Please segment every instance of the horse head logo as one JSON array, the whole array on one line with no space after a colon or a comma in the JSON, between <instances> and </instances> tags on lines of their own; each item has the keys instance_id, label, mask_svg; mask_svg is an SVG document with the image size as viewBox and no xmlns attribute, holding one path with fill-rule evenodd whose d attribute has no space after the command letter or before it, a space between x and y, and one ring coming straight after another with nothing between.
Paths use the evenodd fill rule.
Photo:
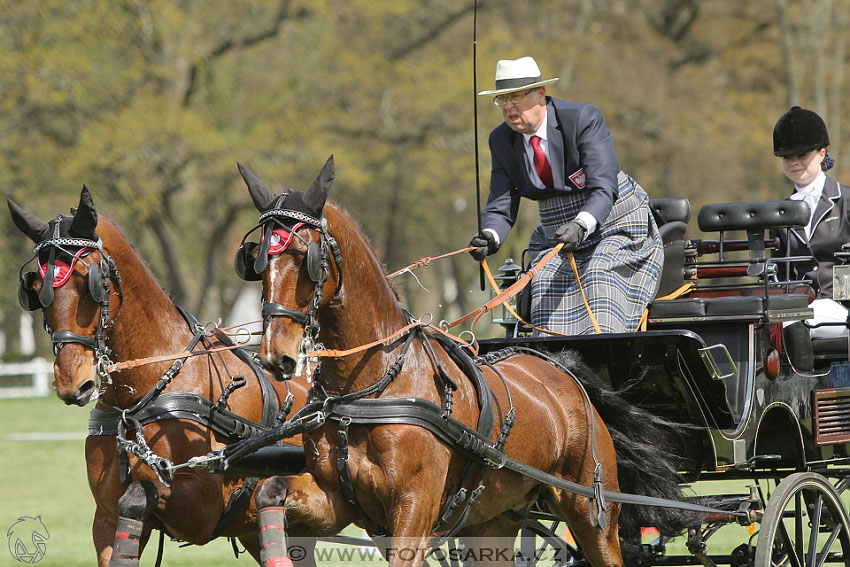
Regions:
<instances>
[{"instance_id":1,"label":"horse head logo","mask_svg":"<svg viewBox=\"0 0 850 567\"><path fill-rule=\"evenodd\" d=\"M41 520L41 516L33 517L22 516L9 528L6 534L11 555L20 563L35 564L43 559L46 551L46 541L50 538L50 534Z\"/></svg>"}]
</instances>

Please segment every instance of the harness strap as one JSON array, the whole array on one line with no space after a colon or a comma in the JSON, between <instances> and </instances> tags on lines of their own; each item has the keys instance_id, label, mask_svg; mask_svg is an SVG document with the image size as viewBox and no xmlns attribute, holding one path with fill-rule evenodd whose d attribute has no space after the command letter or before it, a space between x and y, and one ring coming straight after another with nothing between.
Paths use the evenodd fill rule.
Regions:
<instances>
[{"instance_id":1,"label":"harness strap","mask_svg":"<svg viewBox=\"0 0 850 567\"><path fill-rule=\"evenodd\" d=\"M82 336L67 330L60 330L52 333L51 335L51 339L54 346L60 344L78 343L89 349L95 350L97 345L97 341L94 337Z\"/></svg>"},{"instance_id":2,"label":"harness strap","mask_svg":"<svg viewBox=\"0 0 850 567\"><path fill-rule=\"evenodd\" d=\"M359 516L362 523L367 532L373 535L388 535L386 528L378 525L371 520L365 512L359 502L355 494L352 480L348 466L348 456L349 458L348 446L350 418L344 417L339 420L337 435L337 471L340 481L340 487L344 497L352 505Z\"/></svg>"},{"instance_id":3,"label":"harness strap","mask_svg":"<svg viewBox=\"0 0 850 567\"><path fill-rule=\"evenodd\" d=\"M261 424L266 428L272 427L280 409L280 401L275 390L270 381L267 374L263 370L254 356L244 349L240 348L235 348L234 353L238 358L251 367L258 381L261 391L263 406ZM217 329L213 332L225 346L236 347L232 340L223 332Z\"/></svg>"},{"instance_id":4,"label":"harness strap","mask_svg":"<svg viewBox=\"0 0 850 567\"><path fill-rule=\"evenodd\" d=\"M452 418L447 420L442 419L440 409L432 403L422 399L412 398L408 399L364 399L342 406L335 406L327 418L335 420L348 416L352 423L374 425L398 424L417 425L425 428L451 447L461 450L471 458L480 459L482 463L494 469L508 469L548 485L591 499L596 495L594 488L569 481L542 471L507 456L464 424ZM602 495L610 502L680 509L709 514L722 514L738 518L749 519L747 511L732 512L681 501L668 500L654 497L607 491L600 491Z\"/></svg>"},{"instance_id":5,"label":"harness strap","mask_svg":"<svg viewBox=\"0 0 850 567\"><path fill-rule=\"evenodd\" d=\"M275 303L263 303L261 314L264 320L268 320L274 317L287 317L294 320L298 323L303 324L307 321L307 313L285 307L285 306Z\"/></svg>"}]
</instances>

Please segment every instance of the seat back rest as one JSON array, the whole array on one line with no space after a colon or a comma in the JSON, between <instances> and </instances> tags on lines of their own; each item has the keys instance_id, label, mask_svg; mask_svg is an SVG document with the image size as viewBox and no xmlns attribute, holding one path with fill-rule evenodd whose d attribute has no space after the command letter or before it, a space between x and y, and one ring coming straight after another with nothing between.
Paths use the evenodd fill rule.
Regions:
<instances>
[{"instance_id":1,"label":"seat back rest","mask_svg":"<svg viewBox=\"0 0 850 567\"><path fill-rule=\"evenodd\" d=\"M664 252L664 260L657 290L656 297L662 297L671 293L683 285L684 278L685 249L687 242L685 238L686 224L680 221L671 221L659 227L659 232L662 240Z\"/></svg>"},{"instance_id":2,"label":"seat back rest","mask_svg":"<svg viewBox=\"0 0 850 567\"><path fill-rule=\"evenodd\" d=\"M810 217L810 210L808 204L804 201L783 200L777 201L714 204L708 204L701 207L698 216L699 229L704 232L713 231L744 230L792 227L802 227L808 224Z\"/></svg>"},{"instance_id":3,"label":"seat back rest","mask_svg":"<svg viewBox=\"0 0 850 567\"><path fill-rule=\"evenodd\" d=\"M746 230L750 260L756 262L747 267L747 276L762 276L766 265L764 261L767 257L764 239L765 229L772 229L802 227L809 223L810 209L805 201L782 200L778 201L713 204L705 205L699 210L698 221L700 230L722 232L732 230Z\"/></svg>"},{"instance_id":4,"label":"seat back rest","mask_svg":"<svg viewBox=\"0 0 850 567\"><path fill-rule=\"evenodd\" d=\"M688 199L684 198L659 198L655 199L650 199L649 206L654 215L659 226L672 222L677 222L687 223L691 215L691 208Z\"/></svg>"}]
</instances>

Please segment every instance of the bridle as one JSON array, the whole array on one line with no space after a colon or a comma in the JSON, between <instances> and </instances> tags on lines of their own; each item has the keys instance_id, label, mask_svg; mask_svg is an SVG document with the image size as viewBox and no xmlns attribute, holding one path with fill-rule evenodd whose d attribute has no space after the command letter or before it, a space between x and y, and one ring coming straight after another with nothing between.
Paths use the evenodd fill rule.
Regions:
<instances>
[{"instance_id":1,"label":"bridle","mask_svg":"<svg viewBox=\"0 0 850 567\"><path fill-rule=\"evenodd\" d=\"M342 286L342 256L336 239L329 234L327 219L283 207L283 203L290 194L290 189L278 197L271 208L261 213L258 224L246 233L236 254L235 263L237 273L246 281L258 281L268 265L268 255L284 252L293 238L297 238L307 249L305 261L309 278L315 284L306 312L263 299L262 316L265 329L274 317L286 317L304 326L303 337L298 350L298 357L294 376L298 376L307 365L309 353L323 347L318 341L320 327L316 315L324 296L324 287L330 275L330 259L332 255L339 275L339 283L336 294ZM297 232L304 226L318 231L320 243L309 242ZM272 249L272 241L275 234L286 234L285 244L277 250ZM262 239L260 243L246 242L247 237L257 229L261 229ZM256 258L251 259L254 249L258 249Z\"/></svg>"},{"instance_id":2,"label":"bridle","mask_svg":"<svg viewBox=\"0 0 850 567\"><path fill-rule=\"evenodd\" d=\"M110 309L111 282L115 284L119 297L119 304L123 302L123 291L121 287L121 278L114 260L104 250L102 240L94 240L81 238L63 237L59 235L60 220L65 217L61 214L55 219L52 238L42 241L35 246L32 257L19 269L20 283L18 293L20 302L23 308L29 311L42 310L44 326L51 338L55 355L67 344L75 343L93 351L96 362L96 375L101 383L108 383L110 379L107 369L112 363L110 358L112 351L106 344L106 331L112 324ZM68 330L51 330L45 309L53 303L57 252L63 252L72 258L65 280L58 282L57 287L63 285L74 269L74 265L78 260L88 267L87 283L88 292L99 308L98 325L93 336L83 336ZM32 261L38 258L40 252L48 248L48 258L43 269L43 282L41 291L37 293L32 287L39 274L34 271L24 272L25 267ZM88 263L83 259L94 251L99 252L100 260L96 263Z\"/></svg>"}]
</instances>

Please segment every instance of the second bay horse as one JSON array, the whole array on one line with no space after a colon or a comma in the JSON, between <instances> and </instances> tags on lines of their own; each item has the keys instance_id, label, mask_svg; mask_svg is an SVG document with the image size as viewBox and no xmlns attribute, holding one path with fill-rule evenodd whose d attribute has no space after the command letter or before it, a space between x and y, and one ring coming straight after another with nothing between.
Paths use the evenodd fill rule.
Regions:
<instances>
[{"instance_id":1,"label":"second bay horse","mask_svg":"<svg viewBox=\"0 0 850 567\"><path fill-rule=\"evenodd\" d=\"M291 390L294 411L305 404L305 387L297 381L271 386L261 370L242 353L231 350L148 364L108 374L104 372L111 359L124 361L226 347L230 341L221 335L207 332L199 323L176 307L139 254L109 219L97 213L90 192L84 187L75 213L45 222L8 201L14 224L36 244L35 258L40 270L24 274L19 292L22 305L29 310L42 309L57 354L54 366L56 394L67 404L83 406L96 399L85 447L89 486L96 502L92 531L99 567L138 565L138 558L154 527L180 540L201 545L218 536L238 538L254 558L260 563L256 510L244 478L211 474L194 468L181 468L171 476L156 468L163 458L178 465L245 437L264 420L270 426ZM120 426L139 452L120 456L115 439ZM232 494L243 495L233 500L234 512L222 521ZM193 419L198 413L220 419ZM139 428L145 442L138 441ZM146 411L151 419L140 418Z\"/></svg>"},{"instance_id":2,"label":"second bay horse","mask_svg":"<svg viewBox=\"0 0 850 567\"><path fill-rule=\"evenodd\" d=\"M420 326L384 341L410 323L370 243L348 213L326 199L334 176L333 155L308 190L274 194L254 174L240 165L240 170L260 215L261 242L243 244L236 258L237 271L246 279L262 280L264 327L259 359L281 379L291 378L304 365L307 352L317 348L341 352L323 359L313 376L316 395L333 403L348 399L419 400L442 409L474 431L486 406L494 408L495 425L484 433L497 446L499 434L509 430L504 450L508 457L560 478L591 487L597 465L604 471L604 490L618 491L621 486L641 493L681 498L673 467L658 452L649 463L628 447L618 447L620 460L605 422L587 400L578 381L559 365L530 354L509 355L481 370L489 388L474 385L445 346ZM593 526L591 500L505 469L482 472L482 467L470 469L468 456L427 429L412 423L365 424L343 418L330 420L303 436L307 455L306 473L269 479L256 494L258 509L279 509L291 529L317 536L333 534L354 521L373 535L390 536L384 553L392 567L422 564L432 536L461 525L454 533L470 541L502 541L510 549L524 518L538 502L567 523L590 564L598 567L623 564L618 533L621 505L609 502L604 527ZM630 529L663 521L652 507L635 507L643 517L632 521ZM636 446L652 440L637 422L631 432ZM447 501L457 497L459 485L473 505L446 506ZM362 345L373 345L361 351L344 353Z\"/></svg>"}]
</instances>

